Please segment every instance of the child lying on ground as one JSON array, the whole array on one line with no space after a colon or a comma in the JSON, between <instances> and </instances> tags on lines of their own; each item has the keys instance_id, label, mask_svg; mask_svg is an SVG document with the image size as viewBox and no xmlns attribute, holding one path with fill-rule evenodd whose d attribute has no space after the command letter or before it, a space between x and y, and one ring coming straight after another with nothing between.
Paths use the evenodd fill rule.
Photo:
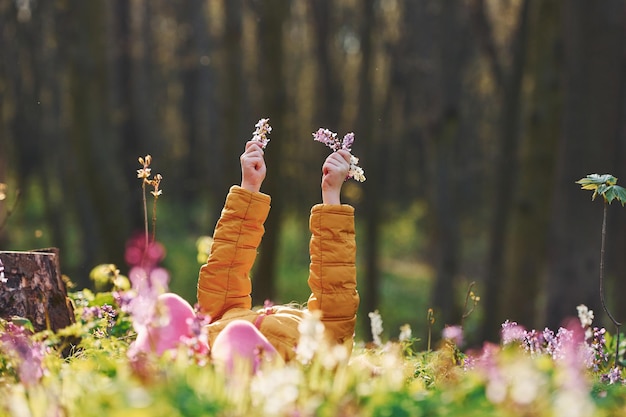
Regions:
<instances>
[{"instance_id":1,"label":"child lying on ground","mask_svg":"<svg viewBox=\"0 0 626 417\"><path fill-rule=\"evenodd\" d=\"M311 291L306 310L285 306L274 306L252 311L250 274L264 230L264 223L270 210L270 196L259 192L266 173L263 149L258 142L249 141L240 159L242 174L241 185L231 187L214 233L214 242L207 263L200 268L197 293L200 310L212 319L208 325L210 353L213 361L231 367L234 359L239 358L257 363L260 351L264 359L289 361L294 358L300 335L298 328L304 316L319 311L328 343L345 345L349 352L352 348L359 297L356 287L354 208L340 203L340 194L350 166L350 153L344 149L334 152L325 161L322 167L322 203L312 207L310 218L310 271L308 281ZM170 312L170 322L164 327L150 329L138 335L133 349L139 351L153 351L159 354L176 347L180 338L189 333L189 319L195 315L191 306L182 298L170 293L161 296L162 302Z\"/></svg>"}]
</instances>

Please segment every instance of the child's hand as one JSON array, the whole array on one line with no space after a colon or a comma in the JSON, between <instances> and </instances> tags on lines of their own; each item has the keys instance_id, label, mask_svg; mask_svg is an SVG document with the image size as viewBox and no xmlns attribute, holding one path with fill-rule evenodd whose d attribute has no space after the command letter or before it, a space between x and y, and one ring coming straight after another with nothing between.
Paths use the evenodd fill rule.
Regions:
<instances>
[{"instance_id":1,"label":"child's hand","mask_svg":"<svg viewBox=\"0 0 626 417\"><path fill-rule=\"evenodd\" d=\"M265 178L266 172L266 167L263 155L264 153L260 143L257 141L250 141L246 143L245 151L240 158L242 177L241 187L252 192L259 192L262 183Z\"/></svg>"},{"instance_id":2,"label":"child's hand","mask_svg":"<svg viewBox=\"0 0 626 417\"><path fill-rule=\"evenodd\" d=\"M324 204L341 204L340 197L341 188L347 177L350 166L350 153L346 150L338 150L327 157L322 167L322 180L321 184L322 194L322 199Z\"/></svg>"}]
</instances>

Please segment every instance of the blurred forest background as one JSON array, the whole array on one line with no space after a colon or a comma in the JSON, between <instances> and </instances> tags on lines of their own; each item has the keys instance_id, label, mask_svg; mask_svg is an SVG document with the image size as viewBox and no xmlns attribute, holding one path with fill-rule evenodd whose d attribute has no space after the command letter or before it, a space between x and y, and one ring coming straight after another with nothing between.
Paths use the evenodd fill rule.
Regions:
<instances>
[{"instance_id":1,"label":"blurred forest background","mask_svg":"<svg viewBox=\"0 0 626 417\"><path fill-rule=\"evenodd\" d=\"M262 190L272 196L272 209L253 275L255 302L307 300L308 216L311 205L320 201L320 167L329 150L310 135L321 126L339 133L355 132L354 154L359 157L368 181L346 183L344 201L356 206L359 284L362 301L357 339L369 339L368 311L381 311L387 337L396 338L403 323L411 324L414 336L426 341L428 307L435 311L434 336L447 324L464 324L472 343L498 338L500 325L506 318L530 327L555 329L583 303L596 311L596 322L607 324L598 295L602 205L574 182L590 173L610 173L626 182L626 2L622 0L176 0L0 0L0 250L24 250L52 246L61 248L62 271L80 287L90 286L89 271L99 263L115 263L125 274L124 252L127 239L144 228L137 157L152 154L152 172L163 175L157 211L157 238L168 251L163 264L171 273L170 288L194 302L198 266L195 243L200 236L211 234L229 187L240 182L239 157L259 118L269 117L273 130L267 152L268 176ZM618 321L626 317L626 209L614 203L609 209L606 270L608 303ZM481 299L471 316L464 319L466 295L470 287Z\"/></svg>"}]
</instances>

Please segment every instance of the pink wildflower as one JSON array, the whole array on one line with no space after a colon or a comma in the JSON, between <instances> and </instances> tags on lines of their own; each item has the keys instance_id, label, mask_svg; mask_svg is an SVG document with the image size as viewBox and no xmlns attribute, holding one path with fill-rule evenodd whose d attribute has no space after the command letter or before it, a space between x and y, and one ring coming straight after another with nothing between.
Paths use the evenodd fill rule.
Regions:
<instances>
[{"instance_id":1,"label":"pink wildflower","mask_svg":"<svg viewBox=\"0 0 626 417\"><path fill-rule=\"evenodd\" d=\"M145 235L138 233L127 241L126 245L125 256L126 263L131 267L142 266L147 269L151 269L157 265L165 258L166 251L163 245L158 242L149 242L146 249L146 244Z\"/></svg>"},{"instance_id":2,"label":"pink wildflower","mask_svg":"<svg viewBox=\"0 0 626 417\"><path fill-rule=\"evenodd\" d=\"M314 139L314 140L325 144L335 152L341 149L351 152L351 148L354 141L354 133L352 132L346 134L341 141L339 140L336 133L324 128L320 128L312 134ZM350 156L350 166L347 178L352 178L360 182L364 182L365 180L364 170L358 165L359 159L353 155Z\"/></svg>"},{"instance_id":3,"label":"pink wildflower","mask_svg":"<svg viewBox=\"0 0 626 417\"><path fill-rule=\"evenodd\" d=\"M262 118L255 125L256 129L253 133L252 141L260 142L262 148L265 149L270 140L267 136L272 131L272 127L269 124L269 118Z\"/></svg>"},{"instance_id":4,"label":"pink wildflower","mask_svg":"<svg viewBox=\"0 0 626 417\"><path fill-rule=\"evenodd\" d=\"M502 343L505 345L509 344L513 342L519 342L523 341L526 333L524 328L516 323L507 320L502 324L501 337Z\"/></svg>"},{"instance_id":5,"label":"pink wildflower","mask_svg":"<svg viewBox=\"0 0 626 417\"><path fill-rule=\"evenodd\" d=\"M443 330L443 338L452 341L455 345L460 346L463 344L463 329L459 326L446 326Z\"/></svg>"}]
</instances>

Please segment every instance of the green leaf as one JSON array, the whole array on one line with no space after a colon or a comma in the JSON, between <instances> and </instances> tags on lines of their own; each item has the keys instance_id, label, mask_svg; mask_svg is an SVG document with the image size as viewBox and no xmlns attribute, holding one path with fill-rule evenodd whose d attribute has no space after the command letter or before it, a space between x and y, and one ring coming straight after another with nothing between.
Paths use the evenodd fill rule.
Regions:
<instances>
[{"instance_id":1,"label":"green leaf","mask_svg":"<svg viewBox=\"0 0 626 417\"><path fill-rule=\"evenodd\" d=\"M621 203L623 207L626 203L626 189L620 186L615 185L614 188L615 189L616 197L620 203Z\"/></svg>"},{"instance_id":2,"label":"green leaf","mask_svg":"<svg viewBox=\"0 0 626 417\"><path fill-rule=\"evenodd\" d=\"M615 191L613 186L608 186L605 191L601 192L604 197L605 201L609 203L609 204L615 199L616 195Z\"/></svg>"},{"instance_id":3,"label":"green leaf","mask_svg":"<svg viewBox=\"0 0 626 417\"><path fill-rule=\"evenodd\" d=\"M596 199L597 195L602 195L604 201L610 204L616 198L620 201L623 206L626 204L626 189L616 185L617 181L617 178L609 174L591 174L575 182L581 185L581 189L593 191L592 200Z\"/></svg>"},{"instance_id":4,"label":"green leaf","mask_svg":"<svg viewBox=\"0 0 626 417\"><path fill-rule=\"evenodd\" d=\"M19 316L12 316L10 320L13 324L20 326L34 333L35 332L34 327L31 321L27 318Z\"/></svg>"},{"instance_id":5,"label":"green leaf","mask_svg":"<svg viewBox=\"0 0 626 417\"><path fill-rule=\"evenodd\" d=\"M617 178L609 174L605 174L601 175L597 174L591 174L575 182L584 186L587 185L599 185L603 184L610 185L615 185L617 181Z\"/></svg>"}]
</instances>

